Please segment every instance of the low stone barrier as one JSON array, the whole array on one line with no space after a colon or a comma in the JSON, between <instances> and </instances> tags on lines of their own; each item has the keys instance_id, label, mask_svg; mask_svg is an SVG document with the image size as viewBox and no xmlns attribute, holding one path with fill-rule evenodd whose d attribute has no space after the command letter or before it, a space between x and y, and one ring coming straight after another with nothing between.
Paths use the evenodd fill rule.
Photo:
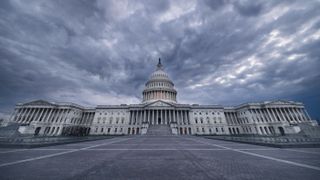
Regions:
<instances>
[{"instance_id":1,"label":"low stone barrier","mask_svg":"<svg viewBox=\"0 0 320 180\"><path fill-rule=\"evenodd\" d=\"M275 147L282 148L288 148L293 147L291 148L298 147L320 147L320 138L297 137L284 136L278 137L258 137L260 136L254 137L256 136L249 137L245 137L225 136L204 136L207 138L212 139L229 141L245 143L259 145Z\"/></svg>"},{"instance_id":2,"label":"low stone barrier","mask_svg":"<svg viewBox=\"0 0 320 180\"><path fill-rule=\"evenodd\" d=\"M1 138L0 141L0 147L3 148L29 148L42 147L55 145L66 144L82 142L87 141L92 141L106 139L115 137L117 136L87 136L83 137L21 137Z\"/></svg>"}]
</instances>

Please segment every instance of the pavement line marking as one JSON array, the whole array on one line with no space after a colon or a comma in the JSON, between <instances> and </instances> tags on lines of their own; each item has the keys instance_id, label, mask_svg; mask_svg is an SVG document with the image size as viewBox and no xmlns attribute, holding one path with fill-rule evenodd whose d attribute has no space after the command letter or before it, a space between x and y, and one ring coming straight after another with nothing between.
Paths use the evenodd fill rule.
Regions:
<instances>
[{"instance_id":1,"label":"pavement line marking","mask_svg":"<svg viewBox=\"0 0 320 180\"><path fill-rule=\"evenodd\" d=\"M179 151L188 150L201 151L205 151L226 150L224 149L182 149L172 148L156 149L141 148L139 149L89 149L89 151L105 151L103 150L108 151L118 150L121 151Z\"/></svg>"},{"instance_id":2,"label":"pavement line marking","mask_svg":"<svg viewBox=\"0 0 320 180\"><path fill-rule=\"evenodd\" d=\"M15 150L8 151L0 152L0 154L2 154L14 152L25 151L30 149L17 149Z\"/></svg>"},{"instance_id":3,"label":"pavement line marking","mask_svg":"<svg viewBox=\"0 0 320 180\"><path fill-rule=\"evenodd\" d=\"M319 152L305 151L301 150L289 149L285 149L283 150L289 151L298 152L310 154L315 154L320 155L320 153Z\"/></svg>"},{"instance_id":4,"label":"pavement line marking","mask_svg":"<svg viewBox=\"0 0 320 180\"><path fill-rule=\"evenodd\" d=\"M179 151L186 151L184 150L191 151L225 151L229 149L213 148L190 148L186 149L168 148L157 149L145 148L139 148L135 149L123 148L98 148L94 149L86 149L81 151L118 151L116 150L123 151ZM30 151L50 151L67 150L77 150L79 149L63 148L44 148L40 149L30 149ZM264 149L258 148L260 149L237 149L240 150L276 150L274 149Z\"/></svg>"},{"instance_id":5,"label":"pavement line marking","mask_svg":"<svg viewBox=\"0 0 320 180\"><path fill-rule=\"evenodd\" d=\"M0 164L0 167L3 167L18 164L26 162L30 162L31 161L43 159L57 156L61 155L75 152L83 150L85 150L96 147L111 144L117 142L119 142L131 139L132 138L128 138L124 139L121 139L117 141L110 142L102 144L99 144L91 146L78 149L68 151L57 153L46 155L41 156L33 158L24 159L24 160L15 161L7 163Z\"/></svg>"},{"instance_id":6,"label":"pavement line marking","mask_svg":"<svg viewBox=\"0 0 320 180\"><path fill-rule=\"evenodd\" d=\"M217 145L201 141L193 139L189 139L200 143L201 143L209 145L218 147L227 149L233 151L249 155L266 159L271 160L288 164L296 166L301 167L307 168L320 171L320 167L304 164L291 161L280 159L264 155L262 155L250 152L239 150L223 146L219 145Z\"/></svg>"}]
</instances>

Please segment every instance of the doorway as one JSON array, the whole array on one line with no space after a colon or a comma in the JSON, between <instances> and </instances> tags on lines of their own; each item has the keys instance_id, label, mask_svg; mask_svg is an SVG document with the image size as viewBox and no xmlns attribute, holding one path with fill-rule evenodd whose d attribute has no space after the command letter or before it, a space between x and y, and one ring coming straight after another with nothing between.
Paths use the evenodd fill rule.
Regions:
<instances>
[{"instance_id":1,"label":"doorway","mask_svg":"<svg viewBox=\"0 0 320 180\"><path fill-rule=\"evenodd\" d=\"M158 124L161 124L161 118L158 118Z\"/></svg>"},{"instance_id":2,"label":"doorway","mask_svg":"<svg viewBox=\"0 0 320 180\"><path fill-rule=\"evenodd\" d=\"M278 128L282 137L283 135L284 137L285 133L283 127L278 127Z\"/></svg>"},{"instance_id":3,"label":"doorway","mask_svg":"<svg viewBox=\"0 0 320 180\"><path fill-rule=\"evenodd\" d=\"M37 127L35 130L34 136L35 135L36 137L39 133L41 129L41 127Z\"/></svg>"}]
</instances>

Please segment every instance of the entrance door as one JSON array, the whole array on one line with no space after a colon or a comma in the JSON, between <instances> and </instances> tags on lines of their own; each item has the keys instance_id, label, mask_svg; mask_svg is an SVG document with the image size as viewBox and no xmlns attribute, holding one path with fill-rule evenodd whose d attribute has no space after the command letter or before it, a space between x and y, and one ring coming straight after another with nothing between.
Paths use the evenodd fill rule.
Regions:
<instances>
[{"instance_id":1,"label":"entrance door","mask_svg":"<svg viewBox=\"0 0 320 180\"><path fill-rule=\"evenodd\" d=\"M285 134L283 127L278 127L279 130L281 135L284 136Z\"/></svg>"},{"instance_id":2,"label":"entrance door","mask_svg":"<svg viewBox=\"0 0 320 180\"><path fill-rule=\"evenodd\" d=\"M38 135L41 129L41 127L37 127L34 134L36 137Z\"/></svg>"}]
</instances>

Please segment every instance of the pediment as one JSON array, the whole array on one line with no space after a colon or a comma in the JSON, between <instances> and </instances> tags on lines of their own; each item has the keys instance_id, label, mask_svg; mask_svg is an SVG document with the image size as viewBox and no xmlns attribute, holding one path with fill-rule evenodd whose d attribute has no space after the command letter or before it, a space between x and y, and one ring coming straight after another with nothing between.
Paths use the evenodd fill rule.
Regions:
<instances>
[{"instance_id":1,"label":"pediment","mask_svg":"<svg viewBox=\"0 0 320 180\"><path fill-rule=\"evenodd\" d=\"M153 106L160 107L171 107L172 105L166 102L162 101L158 101L151 103L148 105L146 106L148 106L155 107Z\"/></svg>"},{"instance_id":2,"label":"pediment","mask_svg":"<svg viewBox=\"0 0 320 180\"><path fill-rule=\"evenodd\" d=\"M45 106L51 106L55 104L53 104L43 100L35 100L37 101L33 101L23 104L26 105L30 105Z\"/></svg>"}]
</instances>

